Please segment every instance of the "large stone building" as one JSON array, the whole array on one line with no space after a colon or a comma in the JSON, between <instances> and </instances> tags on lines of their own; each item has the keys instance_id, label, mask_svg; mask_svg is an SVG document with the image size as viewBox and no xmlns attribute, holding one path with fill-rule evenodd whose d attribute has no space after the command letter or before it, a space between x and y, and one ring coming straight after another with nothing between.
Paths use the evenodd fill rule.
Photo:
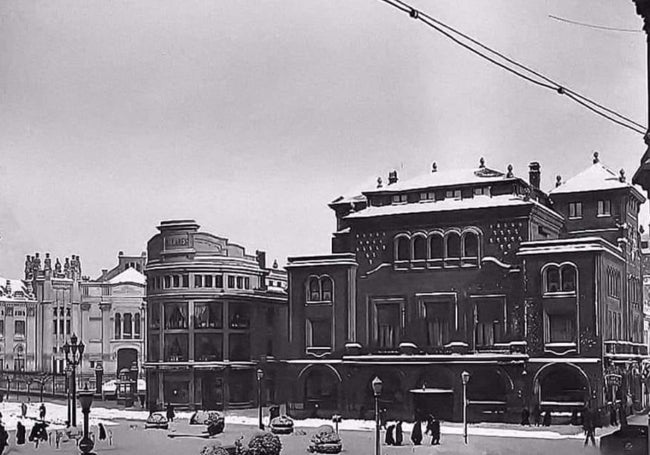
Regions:
<instances>
[{"instance_id":1,"label":"large stone building","mask_svg":"<svg viewBox=\"0 0 650 455\"><path fill-rule=\"evenodd\" d=\"M283 349L281 333L286 333L286 292L282 289L287 277L277 268L269 270L266 266L265 253L259 251L254 255L247 254L244 248L223 238L199 231L199 226L192 220L161 221L158 233L148 242L146 271L147 281L146 303L147 309L147 360L145 364L149 407L170 403L178 406L209 409L252 406L256 401L256 369L263 368L266 399L272 400L277 372L274 358ZM269 275L273 277L273 288L266 286Z\"/></svg>"},{"instance_id":2,"label":"large stone building","mask_svg":"<svg viewBox=\"0 0 650 455\"><path fill-rule=\"evenodd\" d=\"M117 265L110 270L104 269L100 277L93 280L85 279L80 283L82 319L81 330L78 334L86 345L86 360L81 371L91 374L100 363L105 377L116 377L123 368L129 369L135 364L139 369L144 362L145 318L145 280L144 269L146 262L146 253L139 256L128 256L119 251Z\"/></svg>"},{"instance_id":3,"label":"large stone building","mask_svg":"<svg viewBox=\"0 0 650 455\"><path fill-rule=\"evenodd\" d=\"M645 198L619 174L604 166L595 154L592 166L546 194L540 188L540 164L531 162L528 182L514 175L510 165L506 173L488 168L483 161L475 169L440 171L434 165L431 173L403 183L393 171L386 182L357 196L339 198L330 204L338 220L331 255L289 258L289 350L284 380L293 384L283 397L293 415L330 415L336 412L351 417L370 417L374 406L370 383L377 375L384 382L381 404L393 418L412 418L416 412L433 413L444 419L459 420L462 414L462 371L471 373L467 389L471 419L518 419L522 408L537 405L552 411L570 411L588 405L603 411L614 401L642 406L642 369L648 346L643 341L643 316L638 220L639 206Z\"/></svg>"}]
</instances>

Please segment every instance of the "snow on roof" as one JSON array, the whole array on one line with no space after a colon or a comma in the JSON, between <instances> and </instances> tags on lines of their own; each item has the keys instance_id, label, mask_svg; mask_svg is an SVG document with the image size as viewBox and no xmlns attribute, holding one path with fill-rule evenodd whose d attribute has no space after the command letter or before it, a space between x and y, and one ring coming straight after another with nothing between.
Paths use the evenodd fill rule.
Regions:
<instances>
[{"instance_id":1,"label":"snow on roof","mask_svg":"<svg viewBox=\"0 0 650 455\"><path fill-rule=\"evenodd\" d=\"M110 284L128 283L135 283L144 285L146 279L145 275L135 269L131 267L125 270L110 280L109 281Z\"/></svg>"},{"instance_id":2,"label":"snow on roof","mask_svg":"<svg viewBox=\"0 0 650 455\"><path fill-rule=\"evenodd\" d=\"M390 185L385 184L381 188L377 188L364 192L368 193L395 192L439 187L447 187L457 185L463 185L479 183L489 183L507 180L511 180L517 178L510 174L510 176L500 171L483 167L469 169L455 169L431 172L411 179L402 180Z\"/></svg>"},{"instance_id":3,"label":"snow on roof","mask_svg":"<svg viewBox=\"0 0 650 455\"><path fill-rule=\"evenodd\" d=\"M600 237L582 237L580 238L541 240L524 242L520 245L520 249L517 253L517 256L521 256L545 254L554 254L584 252L598 252L603 251L608 252L622 259L621 254L621 250L606 240Z\"/></svg>"},{"instance_id":4,"label":"snow on roof","mask_svg":"<svg viewBox=\"0 0 650 455\"><path fill-rule=\"evenodd\" d=\"M636 192L640 200L644 201L645 199L642 195L632 184L621 178L620 174L615 172L599 161L595 160L596 162L582 172L571 178L561 185L549 191L549 195L593 191L618 189L621 188L629 188Z\"/></svg>"},{"instance_id":5,"label":"snow on roof","mask_svg":"<svg viewBox=\"0 0 650 455\"><path fill-rule=\"evenodd\" d=\"M15 298L26 298L33 299L33 298L28 291L26 286L23 280L9 279L0 276L0 298L8 299ZM11 288L11 292L9 293L6 285L8 280ZM17 294L22 292L22 295Z\"/></svg>"},{"instance_id":6,"label":"snow on roof","mask_svg":"<svg viewBox=\"0 0 650 455\"><path fill-rule=\"evenodd\" d=\"M560 218L562 217L555 212L532 199L526 201L523 197L511 195L487 196L477 196L467 199L446 199L438 201L425 201L414 203L410 203L381 206L372 206L358 212L351 213L344 218L348 219L367 218L374 217L407 214L430 213L463 210L493 208L511 206L524 206L535 205L552 214Z\"/></svg>"}]
</instances>

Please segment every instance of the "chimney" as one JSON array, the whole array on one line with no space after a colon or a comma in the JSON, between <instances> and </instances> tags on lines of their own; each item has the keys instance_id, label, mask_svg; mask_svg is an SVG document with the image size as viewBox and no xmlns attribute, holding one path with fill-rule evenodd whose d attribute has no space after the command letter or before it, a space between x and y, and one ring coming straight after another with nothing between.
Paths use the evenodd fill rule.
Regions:
<instances>
[{"instance_id":1,"label":"chimney","mask_svg":"<svg viewBox=\"0 0 650 455\"><path fill-rule=\"evenodd\" d=\"M512 164L509 164L507 168L507 171L506 178L512 178L514 177L513 172L513 168Z\"/></svg>"},{"instance_id":2,"label":"chimney","mask_svg":"<svg viewBox=\"0 0 650 455\"><path fill-rule=\"evenodd\" d=\"M11 295L12 293L11 281L8 278L6 281L6 290L8 295Z\"/></svg>"},{"instance_id":3,"label":"chimney","mask_svg":"<svg viewBox=\"0 0 650 455\"><path fill-rule=\"evenodd\" d=\"M621 183L625 183L626 181L625 171L624 169L620 169L620 173L619 180Z\"/></svg>"},{"instance_id":4,"label":"chimney","mask_svg":"<svg viewBox=\"0 0 650 455\"><path fill-rule=\"evenodd\" d=\"M266 253L263 251L257 250L256 253L256 257L258 264L261 269L265 269L266 267Z\"/></svg>"},{"instance_id":5,"label":"chimney","mask_svg":"<svg viewBox=\"0 0 650 455\"><path fill-rule=\"evenodd\" d=\"M434 162L432 164L432 171L430 172L434 173L437 172L437 164L438 163Z\"/></svg>"},{"instance_id":6,"label":"chimney","mask_svg":"<svg viewBox=\"0 0 650 455\"><path fill-rule=\"evenodd\" d=\"M377 180L377 188L382 188L383 186L382 180L381 177L378 177Z\"/></svg>"},{"instance_id":7,"label":"chimney","mask_svg":"<svg viewBox=\"0 0 650 455\"><path fill-rule=\"evenodd\" d=\"M556 188L562 185L562 179L561 175L557 175L556 177L556 181L555 186Z\"/></svg>"},{"instance_id":8,"label":"chimney","mask_svg":"<svg viewBox=\"0 0 650 455\"><path fill-rule=\"evenodd\" d=\"M103 281L107 278L105 278L108 273L108 269L102 269L102 275L101 280Z\"/></svg>"},{"instance_id":9,"label":"chimney","mask_svg":"<svg viewBox=\"0 0 650 455\"><path fill-rule=\"evenodd\" d=\"M531 162L529 165L529 182L534 189L539 189L540 187L541 172L540 171L540 164L537 162Z\"/></svg>"},{"instance_id":10,"label":"chimney","mask_svg":"<svg viewBox=\"0 0 650 455\"><path fill-rule=\"evenodd\" d=\"M398 182L398 175L396 170L392 170L394 171L389 172L388 179L388 185L390 185Z\"/></svg>"},{"instance_id":11,"label":"chimney","mask_svg":"<svg viewBox=\"0 0 650 455\"><path fill-rule=\"evenodd\" d=\"M593 161L592 159L593 164L597 164L599 161L599 153L598 151L594 151L593 156Z\"/></svg>"}]
</instances>

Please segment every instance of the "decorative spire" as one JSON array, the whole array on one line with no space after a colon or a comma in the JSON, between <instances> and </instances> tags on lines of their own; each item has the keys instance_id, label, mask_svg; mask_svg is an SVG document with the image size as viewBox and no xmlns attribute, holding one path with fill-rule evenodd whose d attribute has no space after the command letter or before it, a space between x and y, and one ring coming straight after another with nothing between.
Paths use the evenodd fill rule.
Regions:
<instances>
[{"instance_id":1,"label":"decorative spire","mask_svg":"<svg viewBox=\"0 0 650 455\"><path fill-rule=\"evenodd\" d=\"M555 184L556 188L562 185L562 179L561 175L557 175L556 178L556 182Z\"/></svg>"},{"instance_id":2,"label":"decorative spire","mask_svg":"<svg viewBox=\"0 0 650 455\"><path fill-rule=\"evenodd\" d=\"M593 164L599 163L599 153L598 151L594 151L593 156Z\"/></svg>"},{"instance_id":3,"label":"decorative spire","mask_svg":"<svg viewBox=\"0 0 650 455\"><path fill-rule=\"evenodd\" d=\"M624 169L620 169L619 174L620 172L619 181L622 183L626 182L625 171Z\"/></svg>"},{"instance_id":4,"label":"decorative spire","mask_svg":"<svg viewBox=\"0 0 650 455\"><path fill-rule=\"evenodd\" d=\"M512 164L509 164L507 167L507 173L506 178L512 178L513 176L513 168Z\"/></svg>"},{"instance_id":5,"label":"decorative spire","mask_svg":"<svg viewBox=\"0 0 650 455\"><path fill-rule=\"evenodd\" d=\"M432 168L431 172L433 173L437 172L437 163L434 161L432 164Z\"/></svg>"},{"instance_id":6,"label":"decorative spire","mask_svg":"<svg viewBox=\"0 0 650 455\"><path fill-rule=\"evenodd\" d=\"M377 188L382 188L383 184L382 183L382 179L383 178L379 177L377 179Z\"/></svg>"},{"instance_id":7,"label":"decorative spire","mask_svg":"<svg viewBox=\"0 0 650 455\"><path fill-rule=\"evenodd\" d=\"M485 168L485 159L482 157L481 156L479 163L479 168Z\"/></svg>"}]
</instances>

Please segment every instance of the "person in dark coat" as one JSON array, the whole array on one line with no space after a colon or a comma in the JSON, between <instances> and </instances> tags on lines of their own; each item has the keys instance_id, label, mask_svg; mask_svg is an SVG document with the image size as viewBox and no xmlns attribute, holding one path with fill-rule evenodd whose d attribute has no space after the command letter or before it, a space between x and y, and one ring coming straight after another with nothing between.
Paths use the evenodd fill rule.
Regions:
<instances>
[{"instance_id":1,"label":"person in dark coat","mask_svg":"<svg viewBox=\"0 0 650 455\"><path fill-rule=\"evenodd\" d=\"M395 425L390 424L387 428L385 439L385 444L390 446L395 445L395 441L393 436L394 428L395 430Z\"/></svg>"},{"instance_id":2,"label":"person in dark coat","mask_svg":"<svg viewBox=\"0 0 650 455\"><path fill-rule=\"evenodd\" d=\"M23 425L21 421L17 422L16 437L16 443L17 445L21 445L25 444L26 429L24 425Z\"/></svg>"},{"instance_id":3,"label":"person in dark coat","mask_svg":"<svg viewBox=\"0 0 650 455\"><path fill-rule=\"evenodd\" d=\"M401 446L403 441L403 435L402 422L398 421L395 428L395 445L397 446Z\"/></svg>"},{"instance_id":4,"label":"person in dark coat","mask_svg":"<svg viewBox=\"0 0 650 455\"><path fill-rule=\"evenodd\" d=\"M431 443L433 445L439 445L440 443L441 430L440 429L440 421L434 416L432 416L431 425L431 434L432 438Z\"/></svg>"},{"instance_id":5,"label":"person in dark coat","mask_svg":"<svg viewBox=\"0 0 650 455\"><path fill-rule=\"evenodd\" d=\"M416 420L414 424L413 429L411 433L411 440L415 446L420 445L422 441L422 431L421 424L420 420Z\"/></svg>"},{"instance_id":6,"label":"person in dark coat","mask_svg":"<svg viewBox=\"0 0 650 455\"><path fill-rule=\"evenodd\" d=\"M530 426L530 410L529 412L528 408L524 407L521 414L521 425L524 426Z\"/></svg>"},{"instance_id":7,"label":"person in dark coat","mask_svg":"<svg viewBox=\"0 0 650 455\"><path fill-rule=\"evenodd\" d=\"M539 404L535 404L532 414L533 416L533 421L535 426L540 426L541 422L541 410L539 406Z\"/></svg>"},{"instance_id":8,"label":"person in dark coat","mask_svg":"<svg viewBox=\"0 0 650 455\"><path fill-rule=\"evenodd\" d=\"M543 426L547 426L545 427L551 426L552 420L552 418L550 410L546 410L548 411L545 411L543 419Z\"/></svg>"},{"instance_id":9,"label":"person in dark coat","mask_svg":"<svg viewBox=\"0 0 650 455\"><path fill-rule=\"evenodd\" d=\"M8 439L9 435L4 426L1 422L0 425L0 455L4 452L4 450L8 445Z\"/></svg>"},{"instance_id":10,"label":"person in dark coat","mask_svg":"<svg viewBox=\"0 0 650 455\"><path fill-rule=\"evenodd\" d=\"M627 415L626 410L624 405L620 405L619 408L619 415L621 427L624 427L628 425L627 419Z\"/></svg>"},{"instance_id":11,"label":"person in dark coat","mask_svg":"<svg viewBox=\"0 0 650 455\"><path fill-rule=\"evenodd\" d=\"M387 410L386 408L382 408L379 412L380 428L386 429L387 419Z\"/></svg>"},{"instance_id":12,"label":"person in dark coat","mask_svg":"<svg viewBox=\"0 0 650 455\"><path fill-rule=\"evenodd\" d=\"M44 420L46 415L46 408L43 402L39 408L39 418L42 420Z\"/></svg>"},{"instance_id":13,"label":"person in dark coat","mask_svg":"<svg viewBox=\"0 0 650 455\"><path fill-rule=\"evenodd\" d=\"M99 440L105 440L107 436L106 433L106 431L104 426L101 422L98 424L99 432Z\"/></svg>"},{"instance_id":14,"label":"person in dark coat","mask_svg":"<svg viewBox=\"0 0 650 455\"><path fill-rule=\"evenodd\" d=\"M574 409L572 412L570 421L570 425L576 426L577 424L578 426L578 411ZM583 420L584 418L584 413L585 411L584 410L580 412L583 414Z\"/></svg>"},{"instance_id":15,"label":"person in dark coat","mask_svg":"<svg viewBox=\"0 0 650 455\"><path fill-rule=\"evenodd\" d=\"M596 447L595 436L595 429L593 421L593 417L592 412L588 409L583 410L583 428L586 436L584 444L586 447L591 439L592 444Z\"/></svg>"},{"instance_id":16,"label":"person in dark coat","mask_svg":"<svg viewBox=\"0 0 650 455\"><path fill-rule=\"evenodd\" d=\"M168 403L166 409L166 416L169 421L169 422L173 422L175 415L174 408L172 404L170 403Z\"/></svg>"},{"instance_id":17,"label":"person in dark coat","mask_svg":"<svg viewBox=\"0 0 650 455\"><path fill-rule=\"evenodd\" d=\"M616 409L615 405L612 404L610 408L610 425L613 426L618 426L617 416Z\"/></svg>"}]
</instances>

